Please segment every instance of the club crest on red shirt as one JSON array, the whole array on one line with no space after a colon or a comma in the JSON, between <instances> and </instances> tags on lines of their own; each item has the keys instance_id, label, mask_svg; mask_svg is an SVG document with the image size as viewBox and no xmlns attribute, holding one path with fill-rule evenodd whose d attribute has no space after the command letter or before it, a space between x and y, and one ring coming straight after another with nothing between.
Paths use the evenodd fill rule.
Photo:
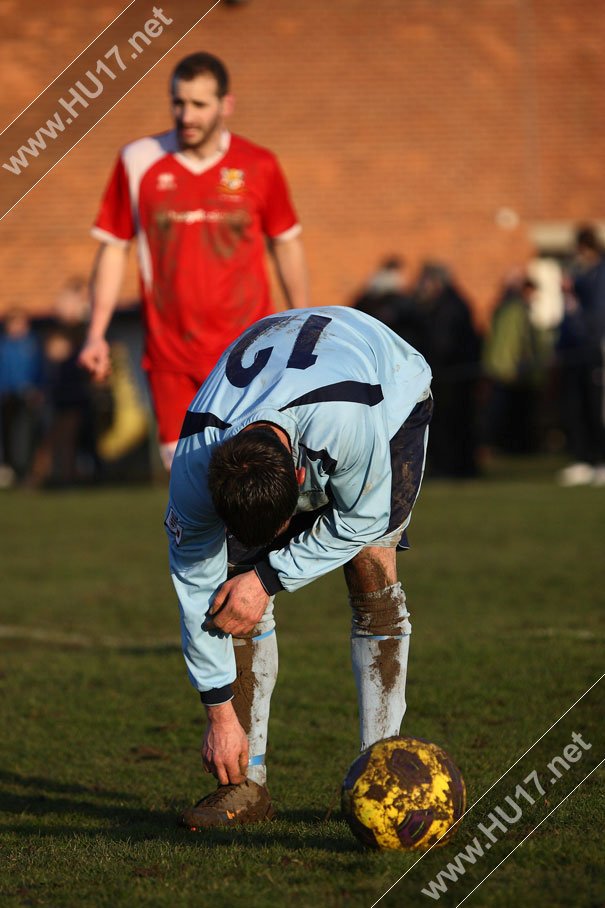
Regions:
<instances>
[{"instance_id":1,"label":"club crest on red shirt","mask_svg":"<svg viewBox=\"0 0 605 908\"><path fill-rule=\"evenodd\" d=\"M230 192L240 192L244 187L244 171L236 168L221 168L220 175L220 186L223 191Z\"/></svg>"}]
</instances>

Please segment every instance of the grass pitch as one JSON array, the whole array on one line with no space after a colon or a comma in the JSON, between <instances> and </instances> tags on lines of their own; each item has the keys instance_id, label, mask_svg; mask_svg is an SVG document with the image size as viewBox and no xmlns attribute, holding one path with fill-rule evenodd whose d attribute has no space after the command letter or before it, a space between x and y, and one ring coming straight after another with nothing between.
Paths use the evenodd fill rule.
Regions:
<instances>
[{"instance_id":1,"label":"grass pitch","mask_svg":"<svg viewBox=\"0 0 605 908\"><path fill-rule=\"evenodd\" d=\"M197 696L188 685L179 648L176 601L168 575L162 523L166 489L119 488L41 494L3 493L0 503L2 602L0 617L0 865L0 905L8 906L247 906L371 906L407 871L418 856L363 851L340 816L339 785L357 750L356 702L348 655L349 615L341 572L276 601L281 668L270 722L269 783L280 814L276 823L193 836L174 827L177 811L214 787L198 759L203 717ZM489 478L469 484L425 483L411 527L412 550L401 556L400 567L413 622L405 733L436 741L453 756L465 775L472 804L603 674L605 631L603 564L605 489L557 489L551 474L531 464L521 469L500 465ZM484 805L504 807L518 782L540 805L518 798L524 815L499 836L499 858L516 849L464 903L470 906L599 906L605 904L605 788L602 766L557 805L604 755L603 698L596 687L542 742ZM434 899L420 891L468 841L463 827L447 846L426 856L379 905L457 905L470 889L466 878ZM592 744L560 783L542 797L525 780L532 769L543 782L548 759L562 751L573 729ZM484 858L466 876L478 885L495 864ZM469 834L488 813L480 807L464 821Z\"/></svg>"}]
</instances>

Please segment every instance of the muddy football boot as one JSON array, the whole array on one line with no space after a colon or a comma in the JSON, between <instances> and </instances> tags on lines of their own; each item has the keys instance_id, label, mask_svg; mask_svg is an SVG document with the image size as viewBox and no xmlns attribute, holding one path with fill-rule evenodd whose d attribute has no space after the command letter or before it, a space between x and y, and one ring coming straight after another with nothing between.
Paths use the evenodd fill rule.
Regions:
<instances>
[{"instance_id":1,"label":"muddy football boot","mask_svg":"<svg viewBox=\"0 0 605 908\"><path fill-rule=\"evenodd\" d=\"M220 785L216 790L200 800L195 806L186 809L179 817L178 824L192 831L201 829L251 823L272 819L276 814L267 788L247 779L243 783L237 784Z\"/></svg>"}]
</instances>

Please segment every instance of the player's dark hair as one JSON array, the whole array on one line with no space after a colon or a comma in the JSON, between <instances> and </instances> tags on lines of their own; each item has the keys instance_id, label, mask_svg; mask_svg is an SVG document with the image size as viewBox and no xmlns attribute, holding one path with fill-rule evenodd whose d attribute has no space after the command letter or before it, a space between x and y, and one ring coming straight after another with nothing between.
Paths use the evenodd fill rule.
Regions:
<instances>
[{"instance_id":1,"label":"player's dark hair","mask_svg":"<svg viewBox=\"0 0 605 908\"><path fill-rule=\"evenodd\" d=\"M176 80L191 81L200 75L209 74L215 78L217 85L217 96L222 99L229 91L229 74L223 62L212 54L205 52L198 52L189 55L181 60L174 69L171 79L171 89Z\"/></svg>"},{"instance_id":2,"label":"player's dark hair","mask_svg":"<svg viewBox=\"0 0 605 908\"><path fill-rule=\"evenodd\" d=\"M283 524L292 517L296 507L298 496L298 484L292 454L271 429L260 427L240 432L217 447L212 454L209 466L209 486L215 509L229 531L243 544L251 547L266 545L274 540Z\"/></svg>"}]
</instances>

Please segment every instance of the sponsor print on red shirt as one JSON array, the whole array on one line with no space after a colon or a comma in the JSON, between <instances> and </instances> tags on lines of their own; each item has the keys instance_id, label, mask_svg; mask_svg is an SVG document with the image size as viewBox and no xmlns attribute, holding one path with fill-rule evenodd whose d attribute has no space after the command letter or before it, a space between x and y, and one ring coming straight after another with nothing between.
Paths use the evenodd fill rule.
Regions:
<instances>
[{"instance_id":1,"label":"sponsor print on red shirt","mask_svg":"<svg viewBox=\"0 0 605 908\"><path fill-rule=\"evenodd\" d=\"M250 324L273 311L265 262L265 237L287 239L301 231L284 176L273 153L238 136L224 133L221 149L214 157L197 162L179 152L175 131L132 142L122 150L109 181L92 234L101 241L126 243L136 236L138 244L141 285L146 331L145 368L175 371L204 376L210 371L225 348Z\"/></svg>"}]
</instances>

